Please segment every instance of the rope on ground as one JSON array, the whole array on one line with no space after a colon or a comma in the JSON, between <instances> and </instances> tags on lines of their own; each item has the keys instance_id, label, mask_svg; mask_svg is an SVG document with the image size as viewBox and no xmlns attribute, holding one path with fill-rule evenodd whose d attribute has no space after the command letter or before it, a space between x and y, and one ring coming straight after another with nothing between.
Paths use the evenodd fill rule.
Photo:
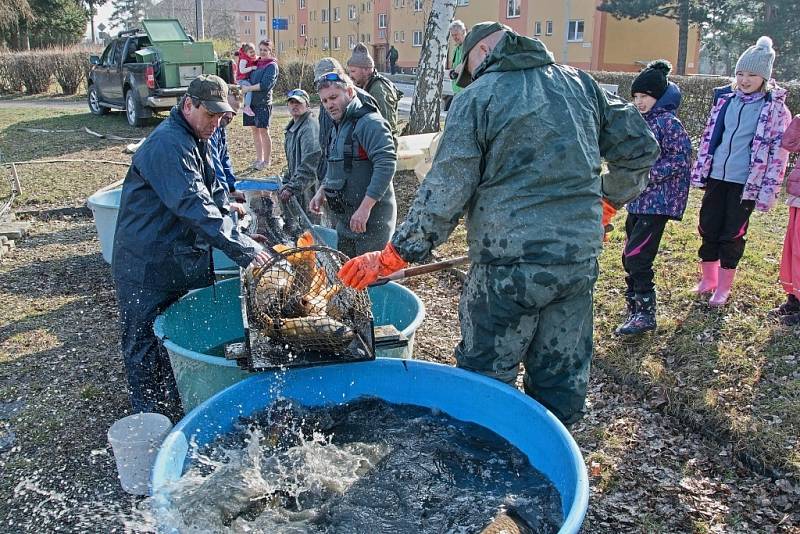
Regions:
<instances>
[{"instance_id":1,"label":"rope on ground","mask_svg":"<svg viewBox=\"0 0 800 534\"><path fill-rule=\"evenodd\" d=\"M114 134L103 134L92 130L87 127L76 129L53 129L35 128L24 127L16 129L33 133L71 133L84 132L99 138L116 141L141 141L141 137L134 138L118 136Z\"/></svg>"},{"instance_id":2,"label":"rope on ground","mask_svg":"<svg viewBox=\"0 0 800 534\"><path fill-rule=\"evenodd\" d=\"M86 159L54 159L52 160L34 160L10 162L5 162L7 163L0 162L0 165L10 166L28 164L41 164L64 163L97 163L130 166L130 162L123 162L106 160Z\"/></svg>"}]
</instances>

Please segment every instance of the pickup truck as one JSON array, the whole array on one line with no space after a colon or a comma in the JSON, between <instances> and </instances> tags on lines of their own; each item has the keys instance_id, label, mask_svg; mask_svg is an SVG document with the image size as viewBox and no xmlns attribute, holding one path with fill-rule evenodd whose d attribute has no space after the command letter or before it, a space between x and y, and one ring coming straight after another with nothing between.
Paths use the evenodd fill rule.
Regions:
<instances>
[{"instance_id":1,"label":"pickup truck","mask_svg":"<svg viewBox=\"0 0 800 534\"><path fill-rule=\"evenodd\" d=\"M97 115L105 115L111 110L124 110L128 123L132 126L141 126L154 112L171 109L185 92L191 80L202 74L217 74L229 83L233 82L232 65L229 60L218 61L211 42L195 42L185 33L178 20L174 19L143 20L144 29L122 31L108 45L101 56L90 56L91 69L88 76L87 100L90 111Z\"/></svg>"}]
</instances>

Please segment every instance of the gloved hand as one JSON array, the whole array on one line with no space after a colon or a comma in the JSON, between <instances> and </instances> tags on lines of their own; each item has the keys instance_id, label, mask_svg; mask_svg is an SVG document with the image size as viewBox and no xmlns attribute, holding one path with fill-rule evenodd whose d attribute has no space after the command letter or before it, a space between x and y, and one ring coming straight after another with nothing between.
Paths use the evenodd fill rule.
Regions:
<instances>
[{"instance_id":1,"label":"gloved hand","mask_svg":"<svg viewBox=\"0 0 800 534\"><path fill-rule=\"evenodd\" d=\"M392 244L388 243L383 251L366 253L351 259L339 270L338 276L346 286L360 290L365 288L382 276L387 276L405 267L409 264L401 258Z\"/></svg>"},{"instance_id":2,"label":"gloved hand","mask_svg":"<svg viewBox=\"0 0 800 534\"><path fill-rule=\"evenodd\" d=\"M617 212L617 209L615 208L609 203L605 199L601 199L603 212L602 215L601 223L604 230L604 242L608 238L605 236L613 230L613 225L610 224L611 220Z\"/></svg>"}]
</instances>

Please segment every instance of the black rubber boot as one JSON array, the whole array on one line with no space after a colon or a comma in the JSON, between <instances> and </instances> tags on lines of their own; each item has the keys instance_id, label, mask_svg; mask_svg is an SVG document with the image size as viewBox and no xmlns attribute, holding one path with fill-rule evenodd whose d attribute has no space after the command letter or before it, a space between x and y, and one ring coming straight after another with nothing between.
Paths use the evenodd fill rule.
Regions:
<instances>
[{"instance_id":1,"label":"black rubber boot","mask_svg":"<svg viewBox=\"0 0 800 534\"><path fill-rule=\"evenodd\" d=\"M622 325L615 330L615 334L619 334L619 330L625 326L632 318L636 312L636 305L635 294L631 291L626 291L625 295L626 307L627 311L625 320L624 320Z\"/></svg>"},{"instance_id":2,"label":"black rubber boot","mask_svg":"<svg viewBox=\"0 0 800 534\"><path fill-rule=\"evenodd\" d=\"M787 314L780 316L780 321L783 325L788 326L795 326L800 325L800 312L795 313Z\"/></svg>"},{"instance_id":3,"label":"black rubber boot","mask_svg":"<svg viewBox=\"0 0 800 534\"><path fill-rule=\"evenodd\" d=\"M656 329L656 296L654 291L646 293L638 293L634 295L635 305L635 312L629 320L614 332L618 335L634 335L639 334Z\"/></svg>"},{"instance_id":4,"label":"black rubber boot","mask_svg":"<svg viewBox=\"0 0 800 534\"><path fill-rule=\"evenodd\" d=\"M782 304L776 308L773 309L769 312L771 316L780 317L800 313L800 301L793 294L789 294L785 303Z\"/></svg>"}]
</instances>

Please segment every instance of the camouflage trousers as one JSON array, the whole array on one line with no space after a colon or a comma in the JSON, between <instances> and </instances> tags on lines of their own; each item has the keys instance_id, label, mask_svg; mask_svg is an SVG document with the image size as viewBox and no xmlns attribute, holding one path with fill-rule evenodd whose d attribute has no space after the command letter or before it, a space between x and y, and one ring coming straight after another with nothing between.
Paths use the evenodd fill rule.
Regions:
<instances>
[{"instance_id":1,"label":"camouflage trousers","mask_svg":"<svg viewBox=\"0 0 800 534\"><path fill-rule=\"evenodd\" d=\"M525 392L550 410L563 422L569 424L582 418L593 347L593 324L592 293L598 270L596 260L585 263L553 266L524 263L505 266L473 264L461 296L459 310L462 338L455 352L458 367L474 371L514 385L522 363L525 371L523 383Z\"/></svg>"}]
</instances>

